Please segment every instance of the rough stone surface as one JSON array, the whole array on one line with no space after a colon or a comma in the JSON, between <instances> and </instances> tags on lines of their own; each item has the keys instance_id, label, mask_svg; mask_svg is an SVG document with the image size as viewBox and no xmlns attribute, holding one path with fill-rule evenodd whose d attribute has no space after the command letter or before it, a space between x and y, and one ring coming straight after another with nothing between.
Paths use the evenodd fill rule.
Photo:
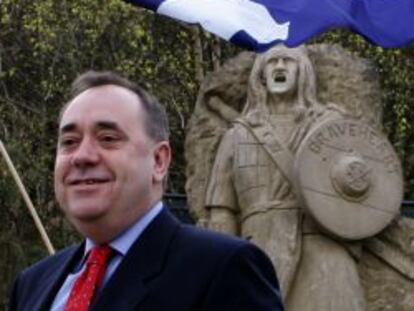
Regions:
<instances>
[{"instance_id":1,"label":"rough stone surface","mask_svg":"<svg viewBox=\"0 0 414 311\"><path fill-rule=\"evenodd\" d=\"M369 62L354 56L338 46L317 45L308 47L308 53L315 69L309 72L308 61L299 60L297 89L288 87L289 79L280 79L276 69L278 65L272 57L260 56L252 69L256 56L251 53L243 53L228 62L219 70L209 75L202 85L190 124L186 141L187 173L188 180L186 186L190 208L200 225L241 236L255 242L268 253L277 270L288 311L337 310L413 310L413 280L414 226L409 220L403 219L396 221L380 235L357 242L345 242L325 233L305 211L297 199L297 194L292 185L293 163L295 154L306 134L323 119L335 118L339 116L357 119L381 131L382 114L381 95L375 70ZM368 189L361 185L349 187L339 177L337 185L344 193L358 196ZM284 66L295 69L295 65L286 57ZM302 57L300 50L295 50L293 60ZM268 67L255 65L260 62L266 64L272 62ZM266 111L268 105L278 109ZM358 162L353 158L344 164ZM318 91L313 85L316 78ZM263 84L267 89L263 94Z\"/></svg>"},{"instance_id":2,"label":"rough stone surface","mask_svg":"<svg viewBox=\"0 0 414 311\"><path fill-rule=\"evenodd\" d=\"M247 99L247 89L248 79L256 54L249 52L243 52L225 63L220 69L207 75L200 89L194 112L189 123L185 146L185 154L187 161L186 173L187 177L186 189L189 205L196 219L202 224L207 213L204 208L205 192L217 148L222 135L230 126L232 120L236 119L243 109ZM318 89L318 98L325 103L336 103L356 115L361 114L367 119L370 125L382 129L382 116L381 93L379 87L378 76L374 66L366 60L356 57L337 45L322 44L309 46L309 56L313 62L317 79ZM221 109L211 109L212 103L216 103Z\"/></svg>"},{"instance_id":3,"label":"rough stone surface","mask_svg":"<svg viewBox=\"0 0 414 311\"><path fill-rule=\"evenodd\" d=\"M311 217L307 216L298 201L293 184L293 159L306 134L322 120L335 118L344 114L348 116L354 111L345 112L346 108L332 103L324 104L317 99L315 72L305 47L290 49L279 46L256 57L249 78L247 88L247 101L239 118L235 119L230 129L226 131L221 140L210 176L206 194L205 205L210 214L207 220L208 227L247 238L267 252L278 272L282 293L289 310L364 310L364 298L355 263L345 246L325 237L316 227ZM305 230L303 222L307 224Z\"/></svg>"},{"instance_id":4,"label":"rough stone surface","mask_svg":"<svg viewBox=\"0 0 414 311\"><path fill-rule=\"evenodd\" d=\"M205 193L207 182L220 138L230 125L231 121L238 117L244 106L246 100L247 88L247 81L254 59L254 53L244 52L229 61L221 67L218 71L210 73L203 82L199 92L193 115L189 123L185 144L185 154L187 161L186 173L187 177L186 190L188 199L188 203L195 218L202 224L206 216L206 210L204 209ZM215 104L220 108L216 110L209 108Z\"/></svg>"},{"instance_id":5,"label":"rough stone surface","mask_svg":"<svg viewBox=\"0 0 414 311\"><path fill-rule=\"evenodd\" d=\"M385 310L400 311L410 311L414 309L414 220L409 218L401 217L392 224L379 235L366 241L363 249L362 256L359 263L359 273L361 277L368 303L367 311L381 311Z\"/></svg>"},{"instance_id":6,"label":"rough stone surface","mask_svg":"<svg viewBox=\"0 0 414 311\"><path fill-rule=\"evenodd\" d=\"M375 68L368 60L360 58L346 51L338 45L321 44L317 45L309 46L310 56L314 64L317 78L318 90L318 97L321 102L326 103L332 102L344 108L353 115L360 116L365 119L372 126L382 128L382 113L381 94L379 84L378 74Z\"/></svg>"}]
</instances>

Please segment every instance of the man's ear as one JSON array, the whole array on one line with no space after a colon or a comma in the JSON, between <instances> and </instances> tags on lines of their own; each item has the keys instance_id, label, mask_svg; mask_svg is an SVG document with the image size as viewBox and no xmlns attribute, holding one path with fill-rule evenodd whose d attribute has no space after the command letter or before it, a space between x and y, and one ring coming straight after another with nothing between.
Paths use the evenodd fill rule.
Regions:
<instances>
[{"instance_id":1,"label":"man's ear","mask_svg":"<svg viewBox=\"0 0 414 311\"><path fill-rule=\"evenodd\" d=\"M153 155L154 159L153 178L154 183L162 183L162 182L168 171L169 165L170 167L171 157L171 149L168 141L164 141L157 143L154 149L154 154Z\"/></svg>"}]
</instances>

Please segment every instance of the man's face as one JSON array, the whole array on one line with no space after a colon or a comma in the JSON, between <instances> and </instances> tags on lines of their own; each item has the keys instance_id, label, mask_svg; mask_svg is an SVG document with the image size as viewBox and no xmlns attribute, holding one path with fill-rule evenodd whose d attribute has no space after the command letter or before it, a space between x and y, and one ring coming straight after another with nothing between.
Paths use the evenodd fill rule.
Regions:
<instances>
[{"instance_id":1,"label":"man's face","mask_svg":"<svg viewBox=\"0 0 414 311\"><path fill-rule=\"evenodd\" d=\"M297 61L293 58L283 54L273 58L267 63L264 71L267 89L272 94L282 95L283 94L289 93L295 90L297 85L298 65Z\"/></svg>"},{"instance_id":2,"label":"man's face","mask_svg":"<svg viewBox=\"0 0 414 311\"><path fill-rule=\"evenodd\" d=\"M119 86L105 85L87 90L73 99L64 112L61 119L55 168L55 193L60 206L80 232L94 239L95 231L104 230L105 239L111 239L129 226L147 210L161 195L161 183L169 163L169 147L167 142L156 143L147 136L144 126L146 115L137 96L132 92ZM167 162L160 168L160 151ZM96 240L102 240L102 233L97 233Z\"/></svg>"}]
</instances>

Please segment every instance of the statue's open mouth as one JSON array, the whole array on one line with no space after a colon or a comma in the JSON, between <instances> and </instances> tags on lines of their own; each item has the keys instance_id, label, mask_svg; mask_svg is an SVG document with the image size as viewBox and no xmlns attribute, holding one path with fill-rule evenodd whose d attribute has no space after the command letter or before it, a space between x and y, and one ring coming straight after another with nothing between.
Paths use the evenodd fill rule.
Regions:
<instances>
[{"instance_id":1,"label":"statue's open mouth","mask_svg":"<svg viewBox=\"0 0 414 311\"><path fill-rule=\"evenodd\" d=\"M274 82L278 83L282 83L286 82L286 76L283 74L278 74L274 76Z\"/></svg>"}]
</instances>

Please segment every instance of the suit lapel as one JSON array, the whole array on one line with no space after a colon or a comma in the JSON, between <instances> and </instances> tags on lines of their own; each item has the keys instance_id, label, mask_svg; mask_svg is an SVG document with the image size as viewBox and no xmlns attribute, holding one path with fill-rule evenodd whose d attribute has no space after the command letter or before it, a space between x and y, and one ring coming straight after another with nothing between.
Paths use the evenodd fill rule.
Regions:
<instances>
[{"instance_id":1,"label":"suit lapel","mask_svg":"<svg viewBox=\"0 0 414 311\"><path fill-rule=\"evenodd\" d=\"M147 294L147 285L150 280L161 273L168 251L168 247L172 237L179 224L177 220L165 208L145 230L140 237L132 246L95 303L92 308L93 311L116 310L126 311L135 308Z\"/></svg>"},{"instance_id":2,"label":"suit lapel","mask_svg":"<svg viewBox=\"0 0 414 311\"><path fill-rule=\"evenodd\" d=\"M51 306L52 302L67 276L72 270L75 264L79 261L82 256L84 247L82 243L82 245L75 247L73 247L67 250L68 253L60 260L55 264L55 268L50 267L46 276L43 281L44 287L39 288L39 293L32 295L38 298L36 300L31 307L31 310L49 310Z\"/></svg>"}]
</instances>

